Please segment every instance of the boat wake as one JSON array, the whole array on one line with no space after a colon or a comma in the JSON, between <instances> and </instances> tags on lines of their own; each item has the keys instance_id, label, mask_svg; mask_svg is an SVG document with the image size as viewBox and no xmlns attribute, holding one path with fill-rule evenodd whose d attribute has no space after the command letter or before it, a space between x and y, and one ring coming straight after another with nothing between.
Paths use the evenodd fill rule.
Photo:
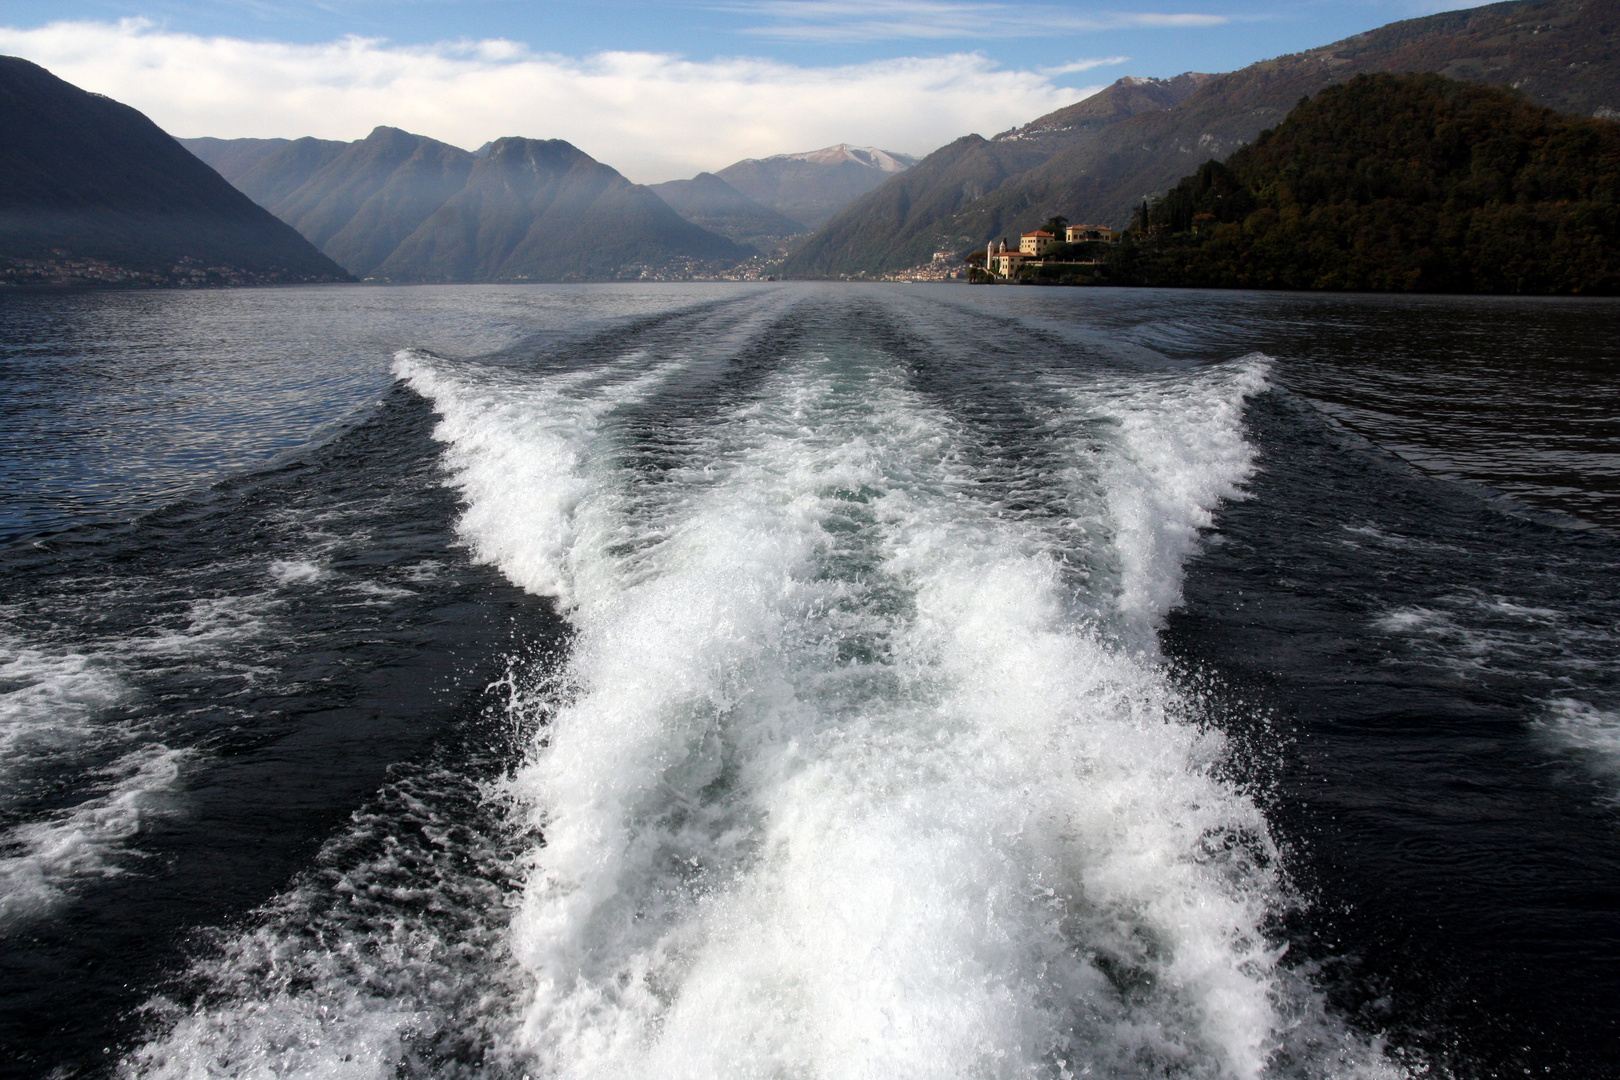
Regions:
<instances>
[{"instance_id":1,"label":"boat wake","mask_svg":"<svg viewBox=\"0 0 1620 1080\"><path fill-rule=\"evenodd\" d=\"M1221 500L1239 499L1256 463L1241 422L1246 401L1266 388L1265 357L1183 370L1013 371L1028 404L1010 427L963 406L976 386L946 396L920 385L914 363L824 311L786 309L734 335L764 361L685 350L676 330L574 367L465 362L407 349L394 372L437 410L447 480L465 500L459 532L473 554L530 592L553 598L573 629L564 654L520 662L507 700L512 724L534 735L513 767L479 789L470 867L412 871L355 858L277 907L198 975L214 989L125 1063L131 1075L521 1075L555 1077L1227 1077L1395 1075L1375 1045L1330 1016L1307 976L1285 962L1276 923L1296 902L1265 816L1233 776L1232 747L1161 661L1156 632L1179 599L1183 569ZM362 923L308 915L311 894L362 898L376 909ZM448 782L419 797L397 836L422 837ZM275 990L257 995L230 969L276 970Z\"/></svg>"}]
</instances>

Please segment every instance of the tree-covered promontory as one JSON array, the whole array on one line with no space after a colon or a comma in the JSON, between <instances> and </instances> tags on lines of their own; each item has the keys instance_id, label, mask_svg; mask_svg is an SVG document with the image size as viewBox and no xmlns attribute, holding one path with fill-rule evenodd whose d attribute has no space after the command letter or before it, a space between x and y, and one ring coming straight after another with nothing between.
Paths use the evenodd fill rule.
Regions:
<instances>
[{"instance_id":1,"label":"tree-covered promontory","mask_svg":"<svg viewBox=\"0 0 1620 1080\"><path fill-rule=\"evenodd\" d=\"M1208 162L1163 197L1139 209L1128 240L1107 256L1106 278L1111 283L1168 286L1551 294L1620 294L1620 123L1565 115L1531 104L1509 90L1459 82L1430 74L1374 74L1323 90L1224 162Z\"/></svg>"}]
</instances>

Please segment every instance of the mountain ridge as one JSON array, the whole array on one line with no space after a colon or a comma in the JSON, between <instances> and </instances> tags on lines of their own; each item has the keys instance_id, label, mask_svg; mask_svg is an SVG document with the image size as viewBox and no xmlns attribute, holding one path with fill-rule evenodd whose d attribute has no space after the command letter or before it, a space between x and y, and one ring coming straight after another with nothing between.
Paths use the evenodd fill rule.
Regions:
<instances>
[{"instance_id":1,"label":"mountain ridge","mask_svg":"<svg viewBox=\"0 0 1620 1080\"><path fill-rule=\"evenodd\" d=\"M686 222L654 194L562 140L498 139L473 152L384 125L350 144L307 138L287 142L269 154L244 153L227 159L220 139L199 148L238 169L231 181L353 273L365 279L412 281L513 280L610 280L673 267L736 265L758 252ZM534 227L552 243L594 244L592 237L548 219L550 203L530 184L524 197L503 198L490 189L469 193L469 185L489 183L492 158L536 148L527 163L541 169L576 174L568 195L599 235L613 238L610 243L563 260L541 256L512 235ZM645 233L638 238L608 218L613 205ZM489 249L477 252L466 249L468 235ZM619 265L602 256L606 249L619 252ZM520 220L522 204L530 207L531 219ZM578 202L591 184L594 196Z\"/></svg>"},{"instance_id":2,"label":"mountain ridge","mask_svg":"<svg viewBox=\"0 0 1620 1080\"><path fill-rule=\"evenodd\" d=\"M475 159L463 187L422 222L375 270L376 277L399 281L521 281L554 282L634 279L674 263L722 262L735 265L753 252L683 219L650 189L637 184L563 140L539 140L509 137L495 140L486 157Z\"/></svg>"},{"instance_id":3,"label":"mountain ridge","mask_svg":"<svg viewBox=\"0 0 1620 1080\"><path fill-rule=\"evenodd\" d=\"M975 134L961 137L843 209L799 247L784 264L783 272L791 276L823 276L897 268L923 262L936 250L957 248L964 238L943 233L938 226L1064 148L1087 142L1122 118L1171 107L1197 91L1205 77L1188 74L1167 80L1124 77L1096 94L988 139ZM873 233L883 238L884 248L874 246ZM895 259L887 255L890 249L904 253Z\"/></svg>"},{"instance_id":4,"label":"mountain ridge","mask_svg":"<svg viewBox=\"0 0 1620 1080\"><path fill-rule=\"evenodd\" d=\"M1620 26L1620 0L1511 0L1503 3L1395 22L1321 47L1259 62L1230 73L1206 77L1181 101L1167 108L1145 108L1056 148L1036 145L1042 159L974 199L962 199L933 216L912 215L900 229L890 224L883 203L886 184L846 207L798 249L782 269L789 276L818 277L891 272L923 261L938 247L959 250L1000 234L1013 235L1054 215L1121 225L1142 198L1169 189L1202 160L1225 157L1280 120L1300 98L1366 71L1429 70L1470 81L1515 84L1535 102L1563 111L1588 114L1620 107L1620 59L1614 46ZM901 184L930 163L928 159L889 184ZM1102 92L1122 96L1126 88L1118 83Z\"/></svg>"},{"instance_id":5,"label":"mountain ridge","mask_svg":"<svg viewBox=\"0 0 1620 1080\"><path fill-rule=\"evenodd\" d=\"M872 147L857 147L842 143L818 150L740 160L713 173L748 198L800 224L806 230L815 228L852 201L913 166L917 159Z\"/></svg>"},{"instance_id":6,"label":"mountain ridge","mask_svg":"<svg viewBox=\"0 0 1620 1080\"><path fill-rule=\"evenodd\" d=\"M344 281L350 276L281 221L251 201L139 111L105 96L89 93L22 58L0 56L0 126L8 133L0 145L0 260L10 261L6 281L63 280L111 283L216 283Z\"/></svg>"}]
</instances>

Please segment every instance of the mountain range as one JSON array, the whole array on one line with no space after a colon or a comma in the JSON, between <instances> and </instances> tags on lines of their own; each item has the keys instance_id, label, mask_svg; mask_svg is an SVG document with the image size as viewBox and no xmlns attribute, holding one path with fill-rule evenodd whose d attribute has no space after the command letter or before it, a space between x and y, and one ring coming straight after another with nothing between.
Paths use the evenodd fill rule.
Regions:
<instances>
[{"instance_id":1,"label":"mountain range","mask_svg":"<svg viewBox=\"0 0 1620 1080\"><path fill-rule=\"evenodd\" d=\"M0 222L0 265L8 283L244 283L343 281L349 276L287 225L258 206L135 109L79 89L25 59L0 56Z\"/></svg>"},{"instance_id":2,"label":"mountain range","mask_svg":"<svg viewBox=\"0 0 1620 1080\"><path fill-rule=\"evenodd\" d=\"M1166 191L1205 160L1223 158L1277 123L1302 98L1364 72L1428 71L1467 81L1509 85L1536 104L1586 116L1620 117L1620 59L1614 46L1620 26L1620 0L1513 0L1503 3L1398 22L1336 43L1214 76L1189 73L1170 80L1123 79L1094 96L988 140L975 134L958 139L844 208L798 248L781 267L785 276L828 277L883 274L925 262L935 250L955 250L1034 227L1054 215L1121 226L1144 198Z\"/></svg>"},{"instance_id":3,"label":"mountain range","mask_svg":"<svg viewBox=\"0 0 1620 1080\"><path fill-rule=\"evenodd\" d=\"M9 280L33 280L73 262L72 274L119 281L319 281L355 276L391 281L538 281L617 280L726 272L763 252L780 257L783 277L879 276L1032 227L1055 215L1119 225L1146 199L1166 191L1205 160L1221 160L1280 122L1296 102L1363 73L1425 71L1479 83L1507 84L1535 104L1593 117L1620 117L1620 0L1513 0L1399 22L1330 45L1218 75L1187 73L1172 79L1123 78L1100 93L993 137L967 135L921 159L850 144L739 162L713 173L646 188L562 140L501 138L473 152L386 126L353 143L314 139L193 139L176 142L133 109L77 89L24 60L0 59L0 110L9 138L0 145L0 255Z\"/></svg>"},{"instance_id":4,"label":"mountain range","mask_svg":"<svg viewBox=\"0 0 1620 1080\"><path fill-rule=\"evenodd\" d=\"M244 192L358 277L397 281L535 281L606 280L638 277L682 267L724 269L755 255L755 251L683 219L654 193L562 140L499 139L475 153L391 127L378 127L364 139L349 143L312 139L278 140L186 140L185 144Z\"/></svg>"},{"instance_id":5,"label":"mountain range","mask_svg":"<svg viewBox=\"0 0 1620 1080\"><path fill-rule=\"evenodd\" d=\"M251 198L283 219L357 276L373 276L399 244L457 189L457 178L470 175L472 162L488 157L495 143L488 143L471 154L435 140L390 128L378 128L366 139L351 144L313 139L186 139L180 141ZM787 245L848 203L916 162L914 158L873 148L841 144L816 151L740 161L716 173L650 186L681 218L740 246L734 253L706 241L691 249L665 227L638 258L641 264L687 260L736 262L756 254L781 254ZM407 273L409 280L439 276L438 271L419 273L394 262L389 273Z\"/></svg>"}]
</instances>

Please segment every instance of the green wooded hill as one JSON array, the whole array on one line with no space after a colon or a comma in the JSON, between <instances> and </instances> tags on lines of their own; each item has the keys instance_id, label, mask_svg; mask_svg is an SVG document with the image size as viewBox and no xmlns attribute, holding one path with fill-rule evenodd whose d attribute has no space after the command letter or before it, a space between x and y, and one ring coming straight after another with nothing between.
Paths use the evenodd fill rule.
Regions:
<instances>
[{"instance_id":1,"label":"green wooded hill","mask_svg":"<svg viewBox=\"0 0 1620 1080\"><path fill-rule=\"evenodd\" d=\"M71 85L30 61L0 56L0 261L12 282L146 283L343 281L349 276L289 227L243 195L135 109Z\"/></svg>"},{"instance_id":2,"label":"green wooded hill","mask_svg":"<svg viewBox=\"0 0 1620 1080\"><path fill-rule=\"evenodd\" d=\"M1463 83L1437 76L1378 74L1324 90L1224 162L1208 162L1160 199L1138 210L1130 240L1108 255L1108 279L1114 283L1174 286L1557 294L1620 294L1620 122L1566 115L1532 104L1512 91Z\"/></svg>"}]
</instances>

